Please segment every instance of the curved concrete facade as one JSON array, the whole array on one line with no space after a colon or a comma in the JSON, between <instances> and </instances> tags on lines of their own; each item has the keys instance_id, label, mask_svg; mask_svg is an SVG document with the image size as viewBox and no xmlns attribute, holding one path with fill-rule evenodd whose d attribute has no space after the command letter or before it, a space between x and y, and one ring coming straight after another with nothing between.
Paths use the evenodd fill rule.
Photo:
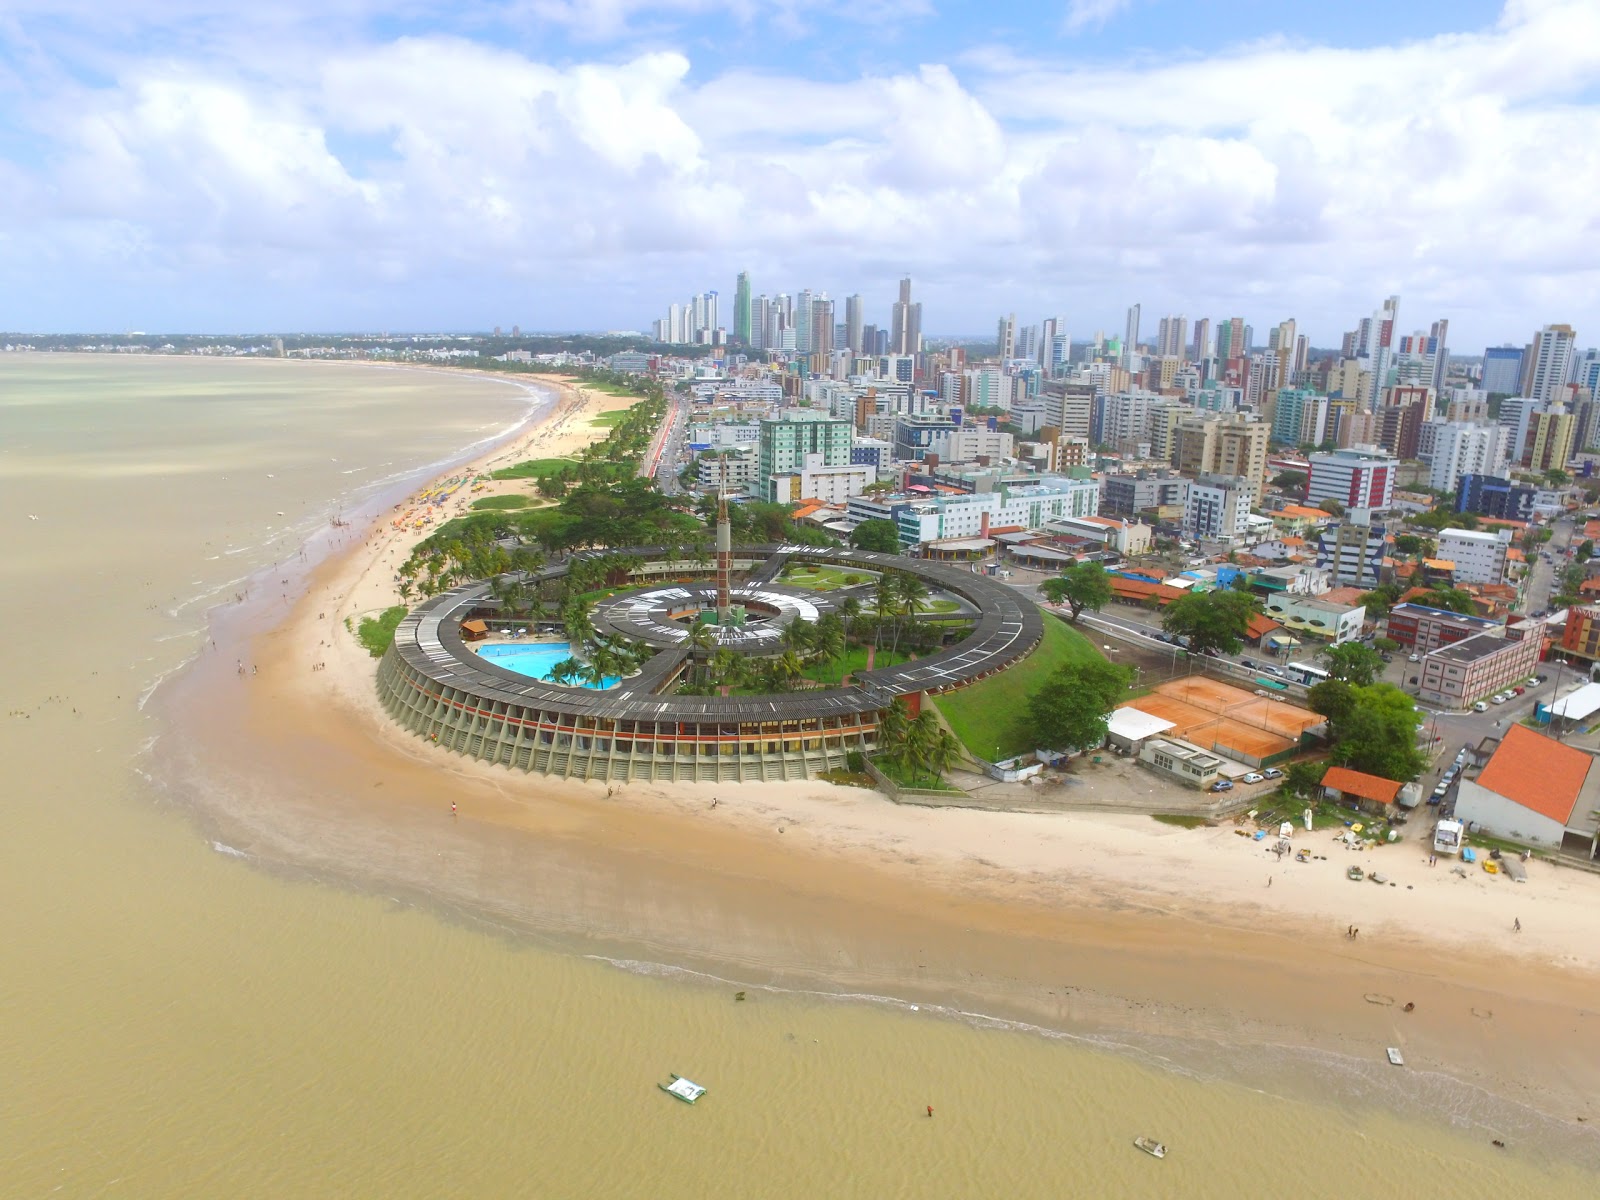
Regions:
<instances>
[{"instance_id":1,"label":"curved concrete facade","mask_svg":"<svg viewBox=\"0 0 1600 1200\"><path fill-rule=\"evenodd\" d=\"M607 690L565 687L503 670L471 651L461 639L460 622L494 605L487 583L469 584L429 600L407 615L379 666L378 691L386 710L408 730L461 754L531 772L597 780L684 780L747 781L800 779L843 766L848 752L875 748L879 714L901 695L918 704L922 694L952 690L1003 669L1031 653L1042 637L1042 619L1035 605L996 580L945 566L862 551L789 546L740 547L738 558L764 562L751 573L755 583L773 578L791 560L914 573L932 587L958 595L977 613L972 633L961 642L904 665L857 673L845 688L744 697L670 695L687 657L683 649L665 648L644 663L640 671ZM660 559L661 551L635 547L626 554ZM545 577L565 573L564 564L541 573Z\"/></svg>"}]
</instances>

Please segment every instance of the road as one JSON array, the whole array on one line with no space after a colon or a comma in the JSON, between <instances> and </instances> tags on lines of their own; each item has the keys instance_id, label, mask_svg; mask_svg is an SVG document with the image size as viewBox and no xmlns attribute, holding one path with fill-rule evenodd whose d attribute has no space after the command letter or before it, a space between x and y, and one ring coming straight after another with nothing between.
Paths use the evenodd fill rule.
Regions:
<instances>
[{"instance_id":1,"label":"road","mask_svg":"<svg viewBox=\"0 0 1600 1200\"><path fill-rule=\"evenodd\" d=\"M663 421L662 432L647 462L649 474L653 475L658 487L665 496L678 495L682 490L678 478L683 466L683 457L689 423L690 401L685 397L678 397Z\"/></svg>"},{"instance_id":2,"label":"road","mask_svg":"<svg viewBox=\"0 0 1600 1200\"><path fill-rule=\"evenodd\" d=\"M1572 520L1564 518L1553 524L1551 540L1545 544L1531 566L1525 592L1525 610L1529 612L1541 612L1548 609L1556 578L1567 562L1575 526Z\"/></svg>"}]
</instances>

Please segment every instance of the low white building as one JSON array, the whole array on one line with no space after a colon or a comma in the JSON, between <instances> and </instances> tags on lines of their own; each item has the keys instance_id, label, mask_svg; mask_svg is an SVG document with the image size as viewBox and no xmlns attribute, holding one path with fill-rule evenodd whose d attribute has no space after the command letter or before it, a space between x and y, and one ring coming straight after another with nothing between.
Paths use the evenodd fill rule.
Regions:
<instances>
[{"instance_id":1,"label":"low white building","mask_svg":"<svg viewBox=\"0 0 1600 1200\"><path fill-rule=\"evenodd\" d=\"M872 464L850 464L839 466L823 466L810 460L820 460L821 455L809 455L807 464L800 471L771 475L768 494L771 500L780 503L796 503L802 500L817 500L832 505L843 505L877 481L877 470Z\"/></svg>"},{"instance_id":2,"label":"low white building","mask_svg":"<svg viewBox=\"0 0 1600 1200\"><path fill-rule=\"evenodd\" d=\"M1299 635L1312 637L1336 645L1357 639L1361 633L1365 617L1365 607L1330 601L1320 597L1275 591L1266 597L1263 609L1270 618Z\"/></svg>"},{"instance_id":3,"label":"low white building","mask_svg":"<svg viewBox=\"0 0 1600 1200\"><path fill-rule=\"evenodd\" d=\"M1118 518L1098 516L1056 518L1046 523L1045 529L1050 532L1097 540L1125 556L1132 557L1148 553L1152 543L1152 531L1150 527L1139 522Z\"/></svg>"},{"instance_id":4,"label":"low white building","mask_svg":"<svg viewBox=\"0 0 1600 1200\"><path fill-rule=\"evenodd\" d=\"M1455 817L1486 833L1532 846L1559 849L1570 836L1594 857L1596 829L1600 822L1600 772L1590 754L1519 725L1512 725L1476 779L1463 780L1458 787Z\"/></svg>"},{"instance_id":5,"label":"low white building","mask_svg":"<svg viewBox=\"0 0 1600 1200\"><path fill-rule=\"evenodd\" d=\"M699 488L709 491L718 489L719 483L730 493L745 491L754 486L757 476L757 456L752 448L745 451L717 453L709 452L701 454L696 460L696 481Z\"/></svg>"}]
</instances>

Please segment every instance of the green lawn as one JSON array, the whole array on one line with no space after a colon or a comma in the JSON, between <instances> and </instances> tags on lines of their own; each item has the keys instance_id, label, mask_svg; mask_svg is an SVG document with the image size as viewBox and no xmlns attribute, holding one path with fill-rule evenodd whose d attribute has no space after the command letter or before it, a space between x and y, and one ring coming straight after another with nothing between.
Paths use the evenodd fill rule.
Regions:
<instances>
[{"instance_id":1,"label":"green lawn","mask_svg":"<svg viewBox=\"0 0 1600 1200\"><path fill-rule=\"evenodd\" d=\"M584 389L622 397L638 397L639 393L633 391L625 386L596 380L584 379L579 382L579 386Z\"/></svg>"},{"instance_id":2,"label":"green lawn","mask_svg":"<svg viewBox=\"0 0 1600 1200\"><path fill-rule=\"evenodd\" d=\"M866 647L852 645L837 662L809 664L804 672L806 678L833 686L841 677L841 669L846 673L864 670L866 663ZM888 667L907 661L910 656L903 650L891 653L890 647L886 646L879 650L875 658L874 668Z\"/></svg>"},{"instance_id":3,"label":"green lawn","mask_svg":"<svg viewBox=\"0 0 1600 1200\"><path fill-rule=\"evenodd\" d=\"M936 699L935 703L956 736L974 757L993 762L997 754L1003 759L1035 748L1029 735L1027 700L1046 678L1063 665L1103 657L1088 638L1055 617L1046 614L1043 641L1028 658L1004 672Z\"/></svg>"},{"instance_id":4,"label":"green lawn","mask_svg":"<svg viewBox=\"0 0 1600 1200\"><path fill-rule=\"evenodd\" d=\"M483 497L473 501L470 506L472 510L510 510L526 508L534 503L533 498L523 495L499 495Z\"/></svg>"},{"instance_id":5,"label":"green lawn","mask_svg":"<svg viewBox=\"0 0 1600 1200\"><path fill-rule=\"evenodd\" d=\"M626 415L629 410L625 409L618 409L599 414L590 420L591 426L610 428L615 427Z\"/></svg>"},{"instance_id":6,"label":"green lawn","mask_svg":"<svg viewBox=\"0 0 1600 1200\"><path fill-rule=\"evenodd\" d=\"M409 611L403 604L385 609L377 618L368 617L361 620L357 635L363 646L367 648L372 657L382 657L391 644L398 626Z\"/></svg>"},{"instance_id":7,"label":"green lawn","mask_svg":"<svg viewBox=\"0 0 1600 1200\"><path fill-rule=\"evenodd\" d=\"M565 458L544 458L528 460L492 472L490 477L496 480L525 479L538 479L575 464L573 460Z\"/></svg>"},{"instance_id":8,"label":"green lawn","mask_svg":"<svg viewBox=\"0 0 1600 1200\"><path fill-rule=\"evenodd\" d=\"M798 586L822 591L840 589L870 582L876 578L874 574L858 571L849 571L827 566L814 567L806 565L791 565L781 574L781 581Z\"/></svg>"},{"instance_id":9,"label":"green lawn","mask_svg":"<svg viewBox=\"0 0 1600 1200\"><path fill-rule=\"evenodd\" d=\"M958 601L947 599L936 599L927 603L925 611L936 613L942 613L959 611L962 606Z\"/></svg>"}]
</instances>

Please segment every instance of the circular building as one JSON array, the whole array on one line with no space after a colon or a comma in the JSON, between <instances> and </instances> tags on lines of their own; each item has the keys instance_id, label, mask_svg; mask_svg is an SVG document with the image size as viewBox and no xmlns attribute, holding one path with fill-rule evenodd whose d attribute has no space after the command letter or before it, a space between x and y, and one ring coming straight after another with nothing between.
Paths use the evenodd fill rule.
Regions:
<instances>
[{"instance_id":1,"label":"circular building","mask_svg":"<svg viewBox=\"0 0 1600 1200\"><path fill-rule=\"evenodd\" d=\"M462 625L493 618L499 609L487 582L470 583L422 603L403 620L377 672L380 699L391 716L418 735L463 754L529 772L598 780L790 780L844 767L848 753L875 749L880 715L899 697L918 712L922 697L965 686L1012 665L1032 652L1044 633L1039 609L1021 594L989 577L937 563L850 549L780 545L737 548L728 563L743 574L738 584L664 581L661 575L683 569L659 549L629 549L634 587L601 603L590 613L595 629L656 648L637 672L602 690L547 682L497 666L469 647ZM962 640L907 663L856 672L840 687L752 696L675 695L689 661L689 632L707 612L724 620L714 627L717 642L738 652L760 655L780 653L783 627L791 621L813 621L836 607L840 593L773 583L788 564L799 562L911 574L958 601L972 629ZM571 561L542 570L530 583L566 574Z\"/></svg>"}]
</instances>

